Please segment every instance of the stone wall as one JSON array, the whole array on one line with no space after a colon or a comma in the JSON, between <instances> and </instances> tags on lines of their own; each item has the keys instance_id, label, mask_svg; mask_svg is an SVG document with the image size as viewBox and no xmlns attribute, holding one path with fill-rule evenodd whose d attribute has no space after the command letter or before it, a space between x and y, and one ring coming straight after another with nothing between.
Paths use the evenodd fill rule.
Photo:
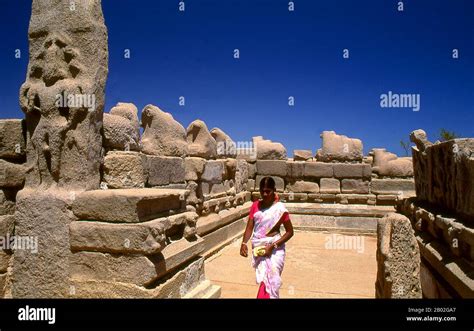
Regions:
<instances>
[{"instance_id":1,"label":"stone wall","mask_svg":"<svg viewBox=\"0 0 474 331\"><path fill-rule=\"evenodd\" d=\"M24 164L26 160L25 145L26 147L25 130L25 121L19 120L0 120L0 238L2 238L2 248L10 248L5 244L14 233L14 215L16 207L16 198L18 191L23 188L25 180L25 169ZM13 252L11 249L0 249L0 297L11 295L10 277L12 272L11 265L11 259Z\"/></svg>"},{"instance_id":2,"label":"stone wall","mask_svg":"<svg viewBox=\"0 0 474 331\"><path fill-rule=\"evenodd\" d=\"M257 199L260 178L270 175L275 178L279 194L294 217L314 228L314 217L327 226L374 230L375 220L392 211L397 200L414 194L413 171L410 158L402 158L377 148L364 158L362 141L327 131L322 133L322 147L313 155L312 151L296 150L293 159L288 159L286 149L281 143L255 136L248 148L238 149L230 137L218 128L209 129L202 120L194 120L186 129L168 113L153 105L147 105L140 113L133 103L119 103L104 114L105 86L108 70L107 32L99 0L78 3L73 9L60 1L33 0L29 32L30 55L26 79L20 90L20 105L26 120L0 120L0 235L37 239L37 251L20 249L0 251L0 297L109 297L113 298L198 297L216 297L221 289L205 280L203 259L242 234L252 199Z\"/></svg>"},{"instance_id":3,"label":"stone wall","mask_svg":"<svg viewBox=\"0 0 474 331\"><path fill-rule=\"evenodd\" d=\"M398 201L397 206L398 212L406 216L411 222L419 248L421 256L421 262L420 271L423 296L429 298L474 298L474 234L473 214L474 194L474 139L470 138L453 140L433 144L428 141L425 133L421 130L417 130L411 133L411 139L417 146L413 148L413 157L415 174L416 196Z\"/></svg>"},{"instance_id":4,"label":"stone wall","mask_svg":"<svg viewBox=\"0 0 474 331\"><path fill-rule=\"evenodd\" d=\"M276 181L278 193L294 217L296 224L314 228L341 228L374 231L377 219L392 211L394 202L401 197L413 195L413 183L409 171L388 167L384 149L363 158L349 159L343 154L329 156L320 151L314 157L310 151L294 151L295 159L288 159L283 145L256 136L253 141L256 148L253 152L229 149L235 142L219 128L209 130L204 122L196 120L186 129L169 114L152 105L146 106L141 113L141 121L136 107L130 103L119 103L104 116L103 156L100 160L100 184L98 189L82 192L70 191L70 222L68 230L70 288L68 296L75 297L161 297L165 295L184 297L206 282L202 267L203 259L242 234L252 198L257 200L260 178L271 175ZM192 270L201 272L183 283L180 274L188 274ZM219 290L208 283L207 295L217 295ZM375 172L374 162L384 170ZM145 131L140 138L140 123ZM12 200L10 214L14 211L14 200ZM91 284L105 284L100 287L90 287ZM166 288L176 288L169 294ZM352 151L351 156L362 153Z\"/></svg>"}]
</instances>

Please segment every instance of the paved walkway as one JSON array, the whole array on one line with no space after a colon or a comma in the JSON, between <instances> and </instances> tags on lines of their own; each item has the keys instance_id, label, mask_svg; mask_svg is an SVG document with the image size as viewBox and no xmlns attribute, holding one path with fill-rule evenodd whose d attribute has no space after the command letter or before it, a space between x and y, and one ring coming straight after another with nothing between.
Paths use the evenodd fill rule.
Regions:
<instances>
[{"instance_id":1,"label":"paved walkway","mask_svg":"<svg viewBox=\"0 0 474 331\"><path fill-rule=\"evenodd\" d=\"M283 284L280 293L280 298L374 298L376 274L376 238L368 236L345 236L328 233L295 231L295 235L287 244L287 253L285 267L282 274ZM250 257L246 258L240 257L239 252L241 239L227 246L206 261L205 270L206 276L212 283L222 287L222 298L255 298L257 291L254 271L250 264Z\"/></svg>"}]
</instances>

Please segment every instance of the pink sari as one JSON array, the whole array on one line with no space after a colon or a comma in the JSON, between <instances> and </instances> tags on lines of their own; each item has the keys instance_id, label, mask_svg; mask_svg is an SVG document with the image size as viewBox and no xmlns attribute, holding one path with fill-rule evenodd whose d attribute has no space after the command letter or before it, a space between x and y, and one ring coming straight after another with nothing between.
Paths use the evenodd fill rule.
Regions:
<instances>
[{"instance_id":1,"label":"pink sari","mask_svg":"<svg viewBox=\"0 0 474 331\"><path fill-rule=\"evenodd\" d=\"M279 298L279 290L281 286L281 274L283 270L285 257L285 246L284 244L275 249L270 257L256 257L252 255L252 267L254 267L256 271L256 280L257 284L264 283L266 292L270 295L270 298ZM266 235L278 222L284 214L288 212L282 202L277 202L267 209L262 211L255 212L254 216L254 227L251 241L252 243L252 249L256 247L274 243L282 237L279 234L272 237L267 237Z\"/></svg>"}]
</instances>

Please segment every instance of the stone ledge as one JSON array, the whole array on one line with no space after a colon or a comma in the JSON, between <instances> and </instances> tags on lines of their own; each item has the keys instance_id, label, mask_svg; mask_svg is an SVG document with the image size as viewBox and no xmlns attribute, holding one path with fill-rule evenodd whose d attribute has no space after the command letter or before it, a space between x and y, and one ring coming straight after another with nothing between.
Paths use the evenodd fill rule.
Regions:
<instances>
[{"instance_id":1,"label":"stone ledge","mask_svg":"<svg viewBox=\"0 0 474 331\"><path fill-rule=\"evenodd\" d=\"M82 279L111 280L124 283L129 283L145 287L150 286L163 276L172 271L177 267L202 253L204 246L203 239L199 238L191 243L185 239L178 240L167 246L158 254L152 256L134 255L122 255L94 252L79 252L71 254L71 274L73 278Z\"/></svg>"},{"instance_id":2,"label":"stone ledge","mask_svg":"<svg viewBox=\"0 0 474 331\"><path fill-rule=\"evenodd\" d=\"M173 227L180 226L184 229L190 223L194 224L197 218L197 214L193 212L182 213L145 222L130 224L121 224L101 222L85 221L76 221L71 223L69 233L71 250L76 251L89 251L109 253L137 254L150 255L159 253L166 245L166 233Z\"/></svg>"},{"instance_id":3,"label":"stone ledge","mask_svg":"<svg viewBox=\"0 0 474 331\"><path fill-rule=\"evenodd\" d=\"M209 233L230 223L248 215L251 204L246 204L235 208L233 208L230 210L223 210L218 214L211 214L207 216L198 218L197 223L197 233L200 237Z\"/></svg>"},{"instance_id":4,"label":"stone ledge","mask_svg":"<svg viewBox=\"0 0 474 331\"><path fill-rule=\"evenodd\" d=\"M461 298L474 298L474 281L472 271L472 267L466 261L451 254L449 250L443 245L436 241L430 241L428 236L420 237L418 234L416 238L420 248L420 252L423 257L439 275L441 275L444 279L458 294ZM471 270L467 274L465 270Z\"/></svg>"},{"instance_id":5,"label":"stone ledge","mask_svg":"<svg viewBox=\"0 0 474 331\"><path fill-rule=\"evenodd\" d=\"M205 247L203 255L206 259L212 255L222 248L230 243L235 239L243 235L247 222L247 218L241 218L214 231L202 237L205 243Z\"/></svg>"},{"instance_id":6,"label":"stone ledge","mask_svg":"<svg viewBox=\"0 0 474 331\"><path fill-rule=\"evenodd\" d=\"M78 195L72 206L72 210L76 216L80 219L109 222L130 223L134 223L147 221L157 217L161 213L170 210L180 210L189 191L176 189L156 189L144 188L142 189L93 190L85 192Z\"/></svg>"},{"instance_id":7,"label":"stone ledge","mask_svg":"<svg viewBox=\"0 0 474 331\"><path fill-rule=\"evenodd\" d=\"M334 230L343 231L349 231L353 233L359 232L364 233L375 233L377 228L377 222L378 218L374 217L365 217L353 216L349 217L345 216L328 216L318 215L294 214L289 216L290 217L295 228L308 229L312 229L322 231L330 231Z\"/></svg>"},{"instance_id":8,"label":"stone ledge","mask_svg":"<svg viewBox=\"0 0 474 331\"><path fill-rule=\"evenodd\" d=\"M129 283L114 282L109 279L103 280L97 280L76 278L72 278L72 288L74 291L70 293L70 297L77 298L127 298L131 299L136 298L182 298L205 280L204 275L204 259L200 258L186 265L183 269L178 271L165 280L155 288L149 289Z\"/></svg>"},{"instance_id":9,"label":"stone ledge","mask_svg":"<svg viewBox=\"0 0 474 331\"><path fill-rule=\"evenodd\" d=\"M339 216L349 216L372 217L382 217L386 214L395 211L395 208L391 206L378 206L360 205L356 204L352 205L332 204L310 203L284 203L290 214L303 214L316 215Z\"/></svg>"},{"instance_id":10,"label":"stone ledge","mask_svg":"<svg viewBox=\"0 0 474 331\"><path fill-rule=\"evenodd\" d=\"M183 298L200 299L212 299L219 298L221 294L221 287L216 285L213 285L209 280L205 280L191 291L184 296Z\"/></svg>"}]
</instances>

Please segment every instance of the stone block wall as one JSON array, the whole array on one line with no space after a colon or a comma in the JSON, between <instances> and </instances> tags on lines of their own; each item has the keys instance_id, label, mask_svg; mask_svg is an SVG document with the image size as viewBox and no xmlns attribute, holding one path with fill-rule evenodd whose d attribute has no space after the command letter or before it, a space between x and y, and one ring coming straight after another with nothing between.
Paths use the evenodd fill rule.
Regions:
<instances>
[{"instance_id":1,"label":"stone block wall","mask_svg":"<svg viewBox=\"0 0 474 331\"><path fill-rule=\"evenodd\" d=\"M406 199L398 201L397 211L406 216L410 220L415 233L421 256L421 281L424 298L474 298L474 216L473 212L474 198L474 139L470 138L449 140L445 142L432 144L426 138L426 134L421 130L416 130L411 135L411 139L416 145L413 149L413 156L415 175L416 197Z\"/></svg>"},{"instance_id":2,"label":"stone block wall","mask_svg":"<svg viewBox=\"0 0 474 331\"><path fill-rule=\"evenodd\" d=\"M339 140L335 134L330 134L331 141L313 157L311 151L294 151L295 159L288 159L284 145L258 137L253 137L253 145L256 149L252 155L229 150L233 143L232 139L217 127L209 131L204 121L196 120L186 129L169 114L150 104L143 109L139 122L137 109L132 103L119 103L104 117L103 150L100 169L100 188L83 192L71 191L68 196L71 210L69 232L70 297L119 297L123 296L160 297L166 294L184 297L205 279L201 260L243 233L252 199L259 198L258 186L262 177L271 176L275 179L278 193L283 201L292 204L301 202L350 205L354 204L391 206L401 195L413 195L414 187L409 173L397 171L375 173L371 163L375 160L384 167L387 160L369 156L361 160L360 145L356 140L348 155L334 152L338 149L330 144L337 141L344 145L350 138ZM1 179L3 196L2 205L2 228L13 233L16 192L23 186L25 154L21 154L24 143L22 120L4 120L5 127L11 131L0 147L4 175ZM327 224L331 217L335 227L345 224L349 227L367 229L375 226L366 218L380 218L391 210L386 209L360 210L332 208L314 217L322 217ZM11 252L2 252L0 273L6 283L6 270ZM316 211L310 205L303 211L295 205L288 206L307 222L308 211ZM185 284L179 284L182 273L187 274L192 270L201 272ZM105 285L93 291L89 286L98 282ZM170 286L183 289L167 292ZM175 285L166 282L171 279L178 279ZM145 131L140 138L140 123ZM12 146L20 153L12 153Z\"/></svg>"},{"instance_id":3,"label":"stone block wall","mask_svg":"<svg viewBox=\"0 0 474 331\"><path fill-rule=\"evenodd\" d=\"M258 197L260 180L265 176L271 176L275 180L277 190L284 201L353 204L382 205L395 205L396 199L401 199L415 195L415 187L412 172L406 170L411 164L411 160L407 158L398 158L397 161L403 160L404 169L393 169L389 172L379 172L380 166L373 167L370 161L342 161L334 160L323 162L311 158L303 161L296 161L292 159L284 160L256 160L254 164L256 170L254 177L250 177L249 190L253 191L253 199ZM386 161L375 156L375 160L385 166Z\"/></svg>"},{"instance_id":4,"label":"stone block wall","mask_svg":"<svg viewBox=\"0 0 474 331\"><path fill-rule=\"evenodd\" d=\"M0 120L0 237L2 240L2 246L0 250L0 298L9 294L10 290L9 279L9 275L12 271L10 265L11 259L13 252L9 246L9 239L14 235L14 215L16 207L16 198L17 194L24 186L26 169L24 165L26 158L25 147L26 143L25 138L25 121L18 119L8 119L6 120Z\"/></svg>"}]
</instances>

